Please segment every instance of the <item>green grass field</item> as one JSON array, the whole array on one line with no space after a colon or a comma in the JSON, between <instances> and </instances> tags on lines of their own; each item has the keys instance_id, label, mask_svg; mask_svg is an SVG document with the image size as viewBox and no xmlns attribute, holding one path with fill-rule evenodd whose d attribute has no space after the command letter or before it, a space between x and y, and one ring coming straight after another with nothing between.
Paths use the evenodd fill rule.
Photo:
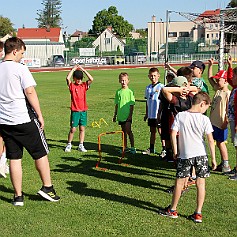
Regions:
<instances>
[{"instance_id":1,"label":"green grass field","mask_svg":"<svg viewBox=\"0 0 237 237\"><path fill-rule=\"evenodd\" d=\"M49 156L51 167L53 183L62 200L58 203L51 203L40 198L36 193L41 186L41 182L32 160L26 151L23 160L23 190L25 194L24 207L15 207L10 204L13 194L12 186L9 178L1 179L0 190L0 222L1 226L0 236L28 236L32 237L45 236L57 237L82 236L128 236L196 236L237 236L236 218L237 214L237 197L236 193L237 183L216 172L207 179L207 194L203 209L203 224L196 224L186 218L195 210L196 191L195 187L191 187L189 191L182 196L178 207L179 219L172 219L158 215L158 209L168 205L171 201L171 195L164 191L173 185L175 176L173 165L159 160L158 156L154 155L150 156L142 155L141 151L149 147L149 128L143 118L145 110L144 91L149 82L147 77L148 69L127 69L125 70L89 71L94 77L94 81L87 95L89 108L88 115L88 124L86 131L85 146L89 152L82 154L77 151L78 141L78 132L74 138L72 153L65 153L64 150L69 129L70 103L70 96L65 81L66 72L38 73L33 74L38 84L37 89L45 122L45 130L51 152ZM118 164L118 150L121 145L121 135L109 135L102 137L102 160L99 169L94 168L98 159L97 138L99 133L120 130L118 124L112 122L114 107L113 101L115 90L119 88L118 75L122 71L127 71L130 77L130 86L135 92L136 102L132 125L135 139L135 143L138 153L135 155L127 154L122 164ZM229 158L231 166L235 165L235 151L229 139L228 144ZM92 122L98 122L103 117L108 124L102 123L100 128L91 126ZM156 150L160 152L161 148L159 139L157 139ZM221 158L217 150L218 164ZM163 69L160 77L163 82Z\"/></svg>"}]
</instances>

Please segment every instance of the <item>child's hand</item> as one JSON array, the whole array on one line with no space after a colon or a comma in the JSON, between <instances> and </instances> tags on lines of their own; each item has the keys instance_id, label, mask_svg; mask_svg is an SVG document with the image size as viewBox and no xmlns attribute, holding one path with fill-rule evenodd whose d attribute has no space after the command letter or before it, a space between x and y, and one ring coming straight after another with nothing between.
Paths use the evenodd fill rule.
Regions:
<instances>
[{"instance_id":1,"label":"child's hand","mask_svg":"<svg viewBox=\"0 0 237 237\"><path fill-rule=\"evenodd\" d=\"M144 121L146 121L148 117L146 114L144 117Z\"/></svg>"},{"instance_id":2,"label":"child's hand","mask_svg":"<svg viewBox=\"0 0 237 237\"><path fill-rule=\"evenodd\" d=\"M212 161L212 170L216 170L217 166L216 160Z\"/></svg>"},{"instance_id":3,"label":"child's hand","mask_svg":"<svg viewBox=\"0 0 237 237\"><path fill-rule=\"evenodd\" d=\"M227 59L227 62L229 66L232 66L232 57L229 55Z\"/></svg>"},{"instance_id":4,"label":"child's hand","mask_svg":"<svg viewBox=\"0 0 237 237\"><path fill-rule=\"evenodd\" d=\"M170 67L169 63L165 63L164 67L165 65L165 69L170 70L171 67Z\"/></svg>"},{"instance_id":5,"label":"child's hand","mask_svg":"<svg viewBox=\"0 0 237 237\"><path fill-rule=\"evenodd\" d=\"M210 58L208 61L209 65L210 66L208 67L213 66L214 62L214 58Z\"/></svg>"}]
</instances>

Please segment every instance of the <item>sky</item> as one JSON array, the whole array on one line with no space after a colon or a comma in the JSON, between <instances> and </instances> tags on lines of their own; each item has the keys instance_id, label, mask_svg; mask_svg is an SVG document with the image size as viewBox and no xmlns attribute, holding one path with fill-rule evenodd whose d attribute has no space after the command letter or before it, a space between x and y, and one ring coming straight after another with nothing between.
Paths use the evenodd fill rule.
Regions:
<instances>
[{"instance_id":1,"label":"sky","mask_svg":"<svg viewBox=\"0 0 237 237\"><path fill-rule=\"evenodd\" d=\"M231 0L201 0L197 1L193 0L163 0L165 1L157 0L62 0L62 12L61 16L63 25L62 24L63 31L65 31L69 34L71 34L78 30L86 32L92 28L94 18L98 12L104 9L107 9L111 6L115 6L118 11L118 15L122 16L126 20L133 25L135 29L142 29L147 28L147 22L150 22L153 14L159 22L161 18L164 22L166 18L166 10L177 12L194 13L201 13L207 10L214 10L218 8L224 9ZM1 16L9 18L12 23L14 28L22 28L23 24L27 28L32 28L37 27L37 22L35 19L37 16L37 10L43 9L42 0L25 0L21 1L17 0L12 0L8 1L3 1L0 13ZM170 13L170 21L187 21L185 18L176 13Z\"/></svg>"}]
</instances>

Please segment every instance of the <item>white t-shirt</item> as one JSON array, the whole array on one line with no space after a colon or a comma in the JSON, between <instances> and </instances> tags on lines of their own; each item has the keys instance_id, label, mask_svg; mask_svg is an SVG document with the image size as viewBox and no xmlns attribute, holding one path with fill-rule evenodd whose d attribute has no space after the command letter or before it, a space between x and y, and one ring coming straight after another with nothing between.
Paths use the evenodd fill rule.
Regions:
<instances>
[{"instance_id":1,"label":"white t-shirt","mask_svg":"<svg viewBox=\"0 0 237 237\"><path fill-rule=\"evenodd\" d=\"M31 121L31 119L33 112L30 106L25 97L24 90L25 89L31 86L36 86L36 83L32 75L29 70L25 65L12 61L4 61L0 63L0 124L14 125L26 123Z\"/></svg>"},{"instance_id":2,"label":"white t-shirt","mask_svg":"<svg viewBox=\"0 0 237 237\"><path fill-rule=\"evenodd\" d=\"M201 113L197 113L186 111L177 114L174 121L173 126L172 124L172 129L179 132L178 143L178 148L179 154L178 158L185 159L199 156L203 156L207 155L206 150L206 148L204 140L204 135L209 134L213 132L213 129L209 118Z\"/></svg>"},{"instance_id":3,"label":"white t-shirt","mask_svg":"<svg viewBox=\"0 0 237 237\"><path fill-rule=\"evenodd\" d=\"M165 86L164 85L160 83L155 84L157 85L153 85L151 84L146 87L145 94L145 99L147 99L148 114L148 118L151 119L156 119L160 103L159 97L161 89Z\"/></svg>"}]
</instances>

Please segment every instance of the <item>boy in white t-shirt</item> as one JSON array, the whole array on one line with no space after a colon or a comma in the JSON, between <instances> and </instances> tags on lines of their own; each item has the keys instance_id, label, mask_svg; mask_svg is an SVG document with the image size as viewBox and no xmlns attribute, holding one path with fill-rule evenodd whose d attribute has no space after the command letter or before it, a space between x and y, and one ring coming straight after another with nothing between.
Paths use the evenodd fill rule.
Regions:
<instances>
[{"instance_id":1,"label":"boy in white t-shirt","mask_svg":"<svg viewBox=\"0 0 237 237\"><path fill-rule=\"evenodd\" d=\"M213 131L211 123L207 116L203 115L211 104L211 100L208 94L204 92L199 92L193 97L192 106L188 111L181 112L176 115L175 120L172 126L171 141L174 154L174 158L178 158L177 163L177 169L175 187L171 205L160 211L160 214L173 218L178 218L178 213L176 210L181 194L183 188L187 177L189 177L193 166L195 169L197 178L196 182L197 192L197 206L195 212L190 217L194 222L201 223L202 221L202 216L201 212L205 197L205 178L210 176L207 154L205 146L204 135L207 135L207 141L209 144L212 161L212 169L216 170L215 147L212 133ZM179 133L178 142L177 141L177 133Z\"/></svg>"}]
</instances>

